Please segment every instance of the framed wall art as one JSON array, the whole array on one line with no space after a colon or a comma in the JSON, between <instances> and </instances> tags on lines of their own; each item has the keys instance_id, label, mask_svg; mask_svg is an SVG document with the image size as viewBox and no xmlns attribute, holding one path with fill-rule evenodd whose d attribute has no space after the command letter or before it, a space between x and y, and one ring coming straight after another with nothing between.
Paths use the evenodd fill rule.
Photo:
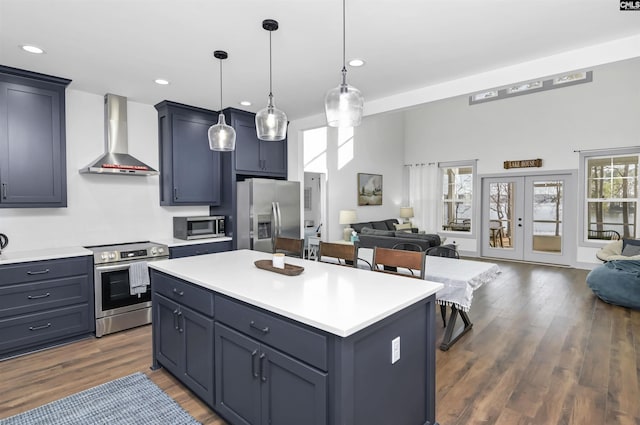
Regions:
<instances>
[{"instance_id":1,"label":"framed wall art","mask_svg":"<svg viewBox=\"0 0 640 425\"><path fill-rule=\"evenodd\" d=\"M376 174L358 173L357 178L358 200L358 206L371 205L382 205L383 189L383 182L382 175Z\"/></svg>"}]
</instances>

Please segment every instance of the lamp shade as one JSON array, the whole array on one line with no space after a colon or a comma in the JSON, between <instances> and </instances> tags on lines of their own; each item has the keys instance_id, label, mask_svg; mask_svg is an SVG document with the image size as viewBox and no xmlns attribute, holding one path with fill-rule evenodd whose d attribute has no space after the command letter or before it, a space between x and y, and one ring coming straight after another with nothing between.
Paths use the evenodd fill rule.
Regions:
<instances>
[{"instance_id":1,"label":"lamp shade","mask_svg":"<svg viewBox=\"0 0 640 425\"><path fill-rule=\"evenodd\" d=\"M227 125L224 114L220 112L218 123L210 127L208 131L208 134L210 149L216 151L232 151L235 149L236 133L232 126Z\"/></svg>"},{"instance_id":2,"label":"lamp shade","mask_svg":"<svg viewBox=\"0 0 640 425\"><path fill-rule=\"evenodd\" d=\"M256 130L258 139L266 141L280 141L285 139L287 127L287 117L284 112L276 108L273 99L273 95L269 93L268 105L257 113L255 117Z\"/></svg>"},{"instance_id":3,"label":"lamp shade","mask_svg":"<svg viewBox=\"0 0 640 425\"><path fill-rule=\"evenodd\" d=\"M355 223L357 219L356 212L355 210L340 210L339 217L339 224L350 224Z\"/></svg>"},{"instance_id":4,"label":"lamp shade","mask_svg":"<svg viewBox=\"0 0 640 425\"><path fill-rule=\"evenodd\" d=\"M360 125L363 113L364 99L360 91L356 88L347 84L343 80L343 83L327 92L325 99L325 109L327 121L327 125L331 127L355 127Z\"/></svg>"},{"instance_id":5,"label":"lamp shade","mask_svg":"<svg viewBox=\"0 0 640 425\"><path fill-rule=\"evenodd\" d=\"M400 217L403 218L410 218L414 217L414 212L412 207L401 207L400 210Z\"/></svg>"}]
</instances>

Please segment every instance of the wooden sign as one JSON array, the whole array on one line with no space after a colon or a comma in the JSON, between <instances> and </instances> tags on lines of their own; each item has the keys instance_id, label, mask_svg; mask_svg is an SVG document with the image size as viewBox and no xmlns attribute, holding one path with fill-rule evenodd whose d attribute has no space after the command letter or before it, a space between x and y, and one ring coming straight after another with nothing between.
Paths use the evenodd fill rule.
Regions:
<instances>
[{"instance_id":1,"label":"wooden sign","mask_svg":"<svg viewBox=\"0 0 640 425\"><path fill-rule=\"evenodd\" d=\"M517 168L542 167L542 159L537 158L539 159L524 160L504 161L504 169Z\"/></svg>"}]
</instances>

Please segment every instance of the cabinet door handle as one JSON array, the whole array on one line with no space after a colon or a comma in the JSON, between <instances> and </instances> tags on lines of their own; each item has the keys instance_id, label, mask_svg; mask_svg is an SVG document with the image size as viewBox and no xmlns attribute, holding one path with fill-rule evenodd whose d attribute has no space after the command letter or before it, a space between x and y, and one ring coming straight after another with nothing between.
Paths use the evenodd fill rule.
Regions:
<instances>
[{"instance_id":1,"label":"cabinet door handle","mask_svg":"<svg viewBox=\"0 0 640 425\"><path fill-rule=\"evenodd\" d=\"M184 321L182 312L180 311L177 312L179 326L178 330L181 334L184 331L183 326ZM180 323L181 322L183 323Z\"/></svg>"},{"instance_id":2,"label":"cabinet door handle","mask_svg":"<svg viewBox=\"0 0 640 425\"><path fill-rule=\"evenodd\" d=\"M7 185L6 183L2 183L2 193L3 199L7 199Z\"/></svg>"},{"instance_id":3,"label":"cabinet door handle","mask_svg":"<svg viewBox=\"0 0 640 425\"><path fill-rule=\"evenodd\" d=\"M177 200L178 198L178 192L177 188L174 188L174 200Z\"/></svg>"},{"instance_id":4,"label":"cabinet door handle","mask_svg":"<svg viewBox=\"0 0 640 425\"><path fill-rule=\"evenodd\" d=\"M48 292L45 294L37 295L31 296L33 295L29 295L26 297L30 300L39 299L45 298L50 296L50 293Z\"/></svg>"},{"instance_id":5,"label":"cabinet door handle","mask_svg":"<svg viewBox=\"0 0 640 425\"><path fill-rule=\"evenodd\" d=\"M255 322L256 321L251 321L250 324L250 328L252 328L261 332L264 334L265 334L269 333L270 329L268 326L262 327L258 326Z\"/></svg>"},{"instance_id":6,"label":"cabinet door handle","mask_svg":"<svg viewBox=\"0 0 640 425\"><path fill-rule=\"evenodd\" d=\"M252 375L254 378L258 378L259 375L258 374L256 367L256 356L258 351L256 348L251 354L251 359Z\"/></svg>"},{"instance_id":7,"label":"cabinet door handle","mask_svg":"<svg viewBox=\"0 0 640 425\"><path fill-rule=\"evenodd\" d=\"M263 353L261 353L259 357L260 365L260 378L262 382L266 382L267 380L265 366L265 362L266 355Z\"/></svg>"},{"instance_id":8,"label":"cabinet door handle","mask_svg":"<svg viewBox=\"0 0 640 425\"><path fill-rule=\"evenodd\" d=\"M178 311L177 309L173 311L173 320L174 328L175 330L179 330L178 321L178 316L177 318Z\"/></svg>"},{"instance_id":9,"label":"cabinet door handle","mask_svg":"<svg viewBox=\"0 0 640 425\"><path fill-rule=\"evenodd\" d=\"M175 288L173 288L173 293L179 296L183 296L184 295L184 291L179 291ZM177 310L176 311L177 313Z\"/></svg>"},{"instance_id":10,"label":"cabinet door handle","mask_svg":"<svg viewBox=\"0 0 640 425\"><path fill-rule=\"evenodd\" d=\"M36 271L27 271L27 274L30 275L36 275L45 274L49 273L50 269L44 269L46 270Z\"/></svg>"},{"instance_id":11,"label":"cabinet door handle","mask_svg":"<svg viewBox=\"0 0 640 425\"><path fill-rule=\"evenodd\" d=\"M47 323L46 325L36 326L30 326L29 329L31 331L36 331L44 329L51 327L51 323Z\"/></svg>"}]
</instances>

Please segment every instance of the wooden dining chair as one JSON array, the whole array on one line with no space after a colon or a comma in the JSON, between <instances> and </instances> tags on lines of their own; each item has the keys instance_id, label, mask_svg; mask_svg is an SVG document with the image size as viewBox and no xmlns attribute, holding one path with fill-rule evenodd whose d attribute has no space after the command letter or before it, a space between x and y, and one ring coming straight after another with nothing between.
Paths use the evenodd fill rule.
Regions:
<instances>
[{"instance_id":1,"label":"wooden dining chair","mask_svg":"<svg viewBox=\"0 0 640 425\"><path fill-rule=\"evenodd\" d=\"M357 268L364 263L368 266L366 268L370 270L372 267L368 261L358 257L358 249L356 245L324 242L320 241L318 259L321 262L336 264ZM329 261L328 259L333 259L333 261Z\"/></svg>"},{"instance_id":2,"label":"wooden dining chair","mask_svg":"<svg viewBox=\"0 0 640 425\"><path fill-rule=\"evenodd\" d=\"M393 249L379 247L375 247L373 255L373 270L376 271L423 279L425 275L425 263L426 259L425 252ZM397 270L399 268L409 269L410 275Z\"/></svg>"},{"instance_id":3,"label":"wooden dining chair","mask_svg":"<svg viewBox=\"0 0 640 425\"><path fill-rule=\"evenodd\" d=\"M281 237L278 237L275 239L274 252L279 253L285 253L285 255L289 255L301 258L304 258L304 239L297 239Z\"/></svg>"}]
</instances>

